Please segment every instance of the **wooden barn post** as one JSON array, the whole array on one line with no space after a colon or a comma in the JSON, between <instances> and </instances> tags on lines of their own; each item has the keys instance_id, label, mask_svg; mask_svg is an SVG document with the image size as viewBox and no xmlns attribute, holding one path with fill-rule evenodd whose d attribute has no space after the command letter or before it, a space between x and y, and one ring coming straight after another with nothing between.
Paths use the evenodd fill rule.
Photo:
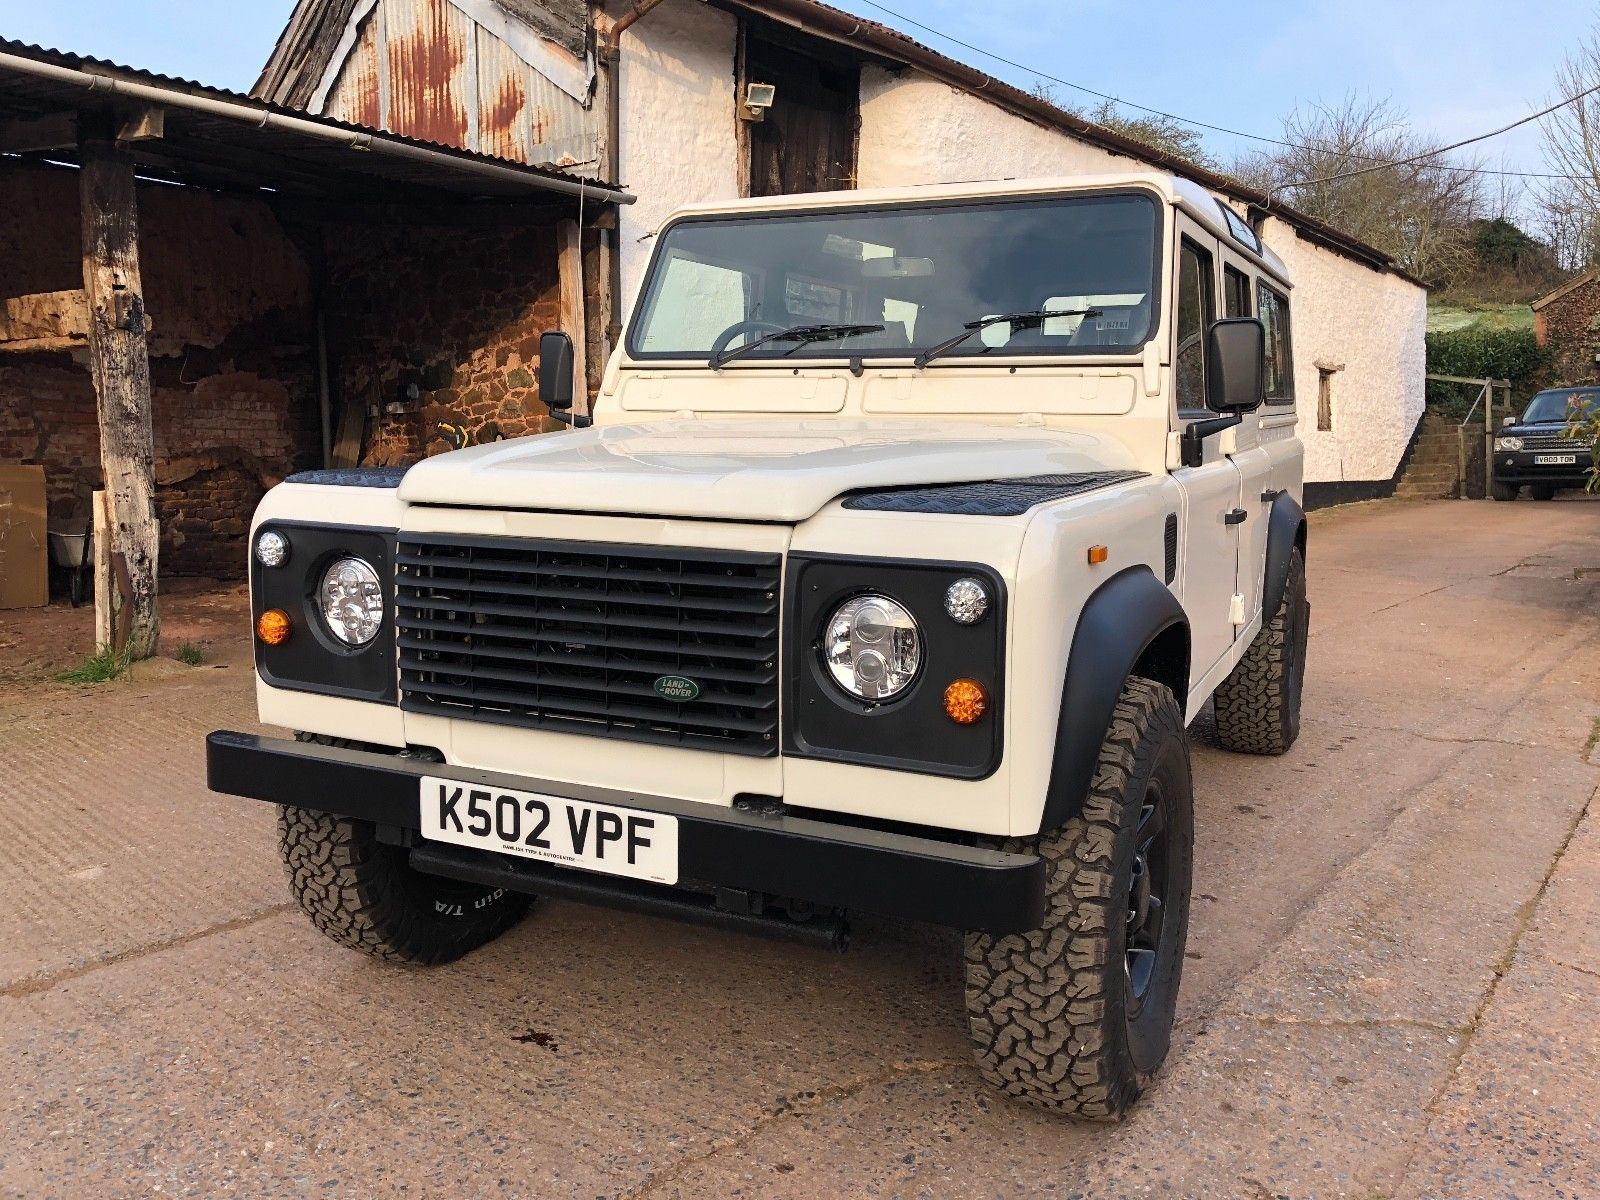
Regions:
<instances>
[{"instance_id":1,"label":"wooden barn post","mask_svg":"<svg viewBox=\"0 0 1600 1200\"><path fill-rule=\"evenodd\" d=\"M93 382L96 389L104 485L109 505L109 588L96 595L96 606L110 605L109 618L96 626L111 630L113 648L131 660L154 655L158 645L157 577L159 532L154 500L153 438L146 323L139 258L136 188L132 163L116 146L107 130L104 137L85 136L79 146L83 271L90 316L88 337Z\"/></svg>"}]
</instances>

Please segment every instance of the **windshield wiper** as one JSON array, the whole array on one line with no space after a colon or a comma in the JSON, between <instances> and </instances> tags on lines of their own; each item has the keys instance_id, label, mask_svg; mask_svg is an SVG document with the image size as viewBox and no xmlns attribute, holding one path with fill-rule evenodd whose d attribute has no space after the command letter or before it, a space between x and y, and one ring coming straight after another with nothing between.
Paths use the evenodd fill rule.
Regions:
<instances>
[{"instance_id":1,"label":"windshield wiper","mask_svg":"<svg viewBox=\"0 0 1600 1200\"><path fill-rule=\"evenodd\" d=\"M1102 310L1090 308L1066 310L1038 310L1027 312L994 315L966 323L960 333L921 352L914 358L914 365L919 369L963 343L978 331L995 324L1010 323L1021 328L1029 328L1041 325L1048 319L1077 316L1087 318L1101 315Z\"/></svg>"},{"instance_id":2,"label":"windshield wiper","mask_svg":"<svg viewBox=\"0 0 1600 1200\"><path fill-rule=\"evenodd\" d=\"M745 355L759 347L770 343L791 341L799 343L824 342L867 333L884 331L885 326L881 324L820 324L794 327L771 332L733 349L725 349L711 356L708 362L713 369L719 369L727 363Z\"/></svg>"}]
</instances>

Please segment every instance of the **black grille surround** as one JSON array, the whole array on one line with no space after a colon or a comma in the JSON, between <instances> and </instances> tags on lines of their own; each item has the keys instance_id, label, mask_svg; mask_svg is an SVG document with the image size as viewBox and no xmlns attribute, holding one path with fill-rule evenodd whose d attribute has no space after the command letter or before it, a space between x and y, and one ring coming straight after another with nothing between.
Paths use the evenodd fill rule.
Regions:
<instances>
[{"instance_id":1,"label":"black grille surround","mask_svg":"<svg viewBox=\"0 0 1600 1200\"><path fill-rule=\"evenodd\" d=\"M1521 437L1524 452L1586 452L1591 448L1586 441L1559 433L1527 433L1519 435L1508 435Z\"/></svg>"},{"instance_id":2,"label":"black grille surround","mask_svg":"<svg viewBox=\"0 0 1600 1200\"><path fill-rule=\"evenodd\" d=\"M778 632L782 557L776 554L515 538L401 533L396 556L396 594L401 708L409 711L482 722L754 756L778 754ZM692 681L699 694L684 700L682 680Z\"/></svg>"}]
</instances>

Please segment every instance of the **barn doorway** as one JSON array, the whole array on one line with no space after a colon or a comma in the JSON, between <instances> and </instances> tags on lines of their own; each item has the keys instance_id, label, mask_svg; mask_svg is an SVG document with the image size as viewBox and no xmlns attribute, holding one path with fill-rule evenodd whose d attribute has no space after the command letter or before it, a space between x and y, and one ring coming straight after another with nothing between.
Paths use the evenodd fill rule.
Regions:
<instances>
[{"instance_id":1,"label":"barn doorway","mask_svg":"<svg viewBox=\"0 0 1600 1200\"><path fill-rule=\"evenodd\" d=\"M747 194L755 197L845 189L855 187L860 75L858 63L824 43L808 39L802 43L792 30L771 31L752 25L745 28L740 100L747 98L749 83L773 86L772 104L764 110L740 109L748 147Z\"/></svg>"}]
</instances>

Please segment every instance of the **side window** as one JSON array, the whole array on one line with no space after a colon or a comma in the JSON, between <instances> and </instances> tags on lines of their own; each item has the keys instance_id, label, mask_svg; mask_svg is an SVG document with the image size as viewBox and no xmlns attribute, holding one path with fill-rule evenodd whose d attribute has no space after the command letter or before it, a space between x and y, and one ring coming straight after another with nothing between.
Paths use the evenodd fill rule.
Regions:
<instances>
[{"instance_id":1,"label":"side window","mask_svg":"<svg viewBox=\"0 0 1600 1200\"><path fill-rule=\"evenodd\" d=\"M1245 274L1230 266L1224 266L1224 315L1228 318L1247 318L1254 315L1251 310L1249 281Z\"/></svg>"},{"instance_id":2,"label":"side window","mask_svg":"<svg viewBox=\"0 0 1600 1200\"><path fill-rule=\"evenodd\" d=\"M1295 402L1291 342L1289 299L1263 282L1258 287L1259 316L1265 328L1266 338L1266 364L1265 397L1268 404L1291 405Z\"/></svg>"},{"instance_id":3,"label":"side window","mask_svg":"<svg viewBox=\"0 0 1600 1200\"><path fill-rule=\"evenodd\" d=\"M1214 277L1212 256L1185 238L1180 247L1176 303L1176 344L1174 362L1176 400L1179 410L1205 409L1205 348L1208 329L1214 318Z\"/></svg>"}]
</instances>

